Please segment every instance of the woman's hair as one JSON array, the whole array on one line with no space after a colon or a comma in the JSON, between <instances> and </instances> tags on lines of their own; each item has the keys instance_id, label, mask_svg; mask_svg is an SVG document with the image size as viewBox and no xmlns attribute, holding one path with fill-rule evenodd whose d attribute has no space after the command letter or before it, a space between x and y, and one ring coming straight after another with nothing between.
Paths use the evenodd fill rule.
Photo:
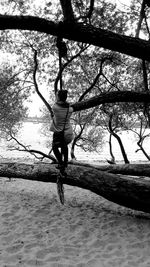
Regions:
<instances>
[{"instance_id":1,"label":"woman's hair","mask_svg":"<svg viewBox=\"0 0 150 267\"><path fill-rule=\"evenodd\" d=\"M68 92L67 90L60 90L57 92L58 98L59 96L60 101L64 101L62 102L66 101Z\"/></svg>"}]
</instances>

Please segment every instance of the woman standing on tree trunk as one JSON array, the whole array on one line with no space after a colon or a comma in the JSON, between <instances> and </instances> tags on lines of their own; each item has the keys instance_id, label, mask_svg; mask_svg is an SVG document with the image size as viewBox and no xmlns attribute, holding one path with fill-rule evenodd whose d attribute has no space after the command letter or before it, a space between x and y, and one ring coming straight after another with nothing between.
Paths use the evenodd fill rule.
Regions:
<instances>
[{"instance_id":1,"label":"woman standing on tree trunk","mask_svg":"<svg viewBox=\"0 0 150 267\"><path fill-rule=\"evenodd\" d=\"M52 148L55 156L58 161L58 168L65 170L67 166L68 162L68 145L73 139L73 132L72 127L70 123L70 118L72 114L73 110L73 109L67 101L66 103L68 90L61 90L56 93L56 101L52 108L53 112L52 124L51 125L50 129L53 133L53 139Z\"/></svg>"}]
</instances>

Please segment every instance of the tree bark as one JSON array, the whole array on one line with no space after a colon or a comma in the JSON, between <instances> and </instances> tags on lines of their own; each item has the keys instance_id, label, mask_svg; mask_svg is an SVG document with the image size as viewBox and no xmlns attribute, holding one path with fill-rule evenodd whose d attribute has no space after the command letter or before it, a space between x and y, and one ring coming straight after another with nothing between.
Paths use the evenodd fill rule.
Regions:
<instances>
[{"instance_id":1,"label":"tree bark","mask_svg":"<svg viewBox=\"0 0 150 267\"><path fill-rule=\"evenodd\" d=\"M71 164L84 167L89 167L94 168L98 170L114 174L129 175L133 176L150 177L150 164L122 164L104 165L97 165L87 163L80 161L71 161L70 164Z\"/></svg>"},{"instance_id":2,"label":"tree bark","mask_svg":"<svg viewBox=\"0 0 150 267\"><path fill-rule=\"evenodd\" d=\"M125 164L129 164L129 161L124 147L121 139L117 133L116 134L112 127L112 120L113 116L110 116L109 123L108 122L109 128L110 133L114 136L115 139L116 137L116 141L117 140L120 147L121 152L124 160Z\"/></svg>"},{"instance_id":3,"label":"tree bark","mask_svg":"<svg viewBox=\"0 0 150 267\"><path fill-rule=\"evenodd\" d=\"M101 104L111 103L122 102L134 102L132 103L140 102L149 103L150 101L150 93L145 92L141 92L123 91L116 91L112 92L108 92L99 94L101 95L96 96L84 101L78 102L72 105L72 106L74 109L74 111L78 111L88 109L97 106Z\"/></svg>"},{"instance_id":4,"label":"tree bark","mask_svg":"<svg viewBox=\"0 0 150 267\"><path fill-rule=\"evenodd\" d=\"M0 15L0 30L13 29L17 29L42 32L52 35L61 37L66 39L89 44L125 54L130 56L135 57L149 61L150 61L150 45L149 41L145 41L145 40L134 37L127 36L115 33L110 31L95 27L91 25L85 25L81 23L57 23L42 18L31 16L20 16L4 15Z\"/></svg>"},{"instance_id":5,"label":"tree bark","mask_svg":"<svg viewBox=\"0 0 150 267\"><path fill-rule=\"evenodd\" d=\"M91 167L86 167L70 165L67 170L67 177L63 179L64 184L80 187L84 189L87 189L111 201L129 208L150 213L150 181L143 178L128 177L114 174L108 173L108 171L101 171L95 168ZM38 164L9 163L8 163L0 163L0 177L8 177L21 178L30 180L34 180L46 182L56 182L59 172L55 167L55 165L38 163ZM109 166L109 172L110 168L115 170L116 165ZM148 166L149 171L148 172L150 175L150 167ZM129 164L129 168L131 171L130 166L134 167ZM127 171L127 167L125 164L125 168ZM141 168L138 169L141 170ZM146 170L146 168L143 169Z\"/></svg>"},{"instance_id":6,"label":"tree bark","mask_svg":"<svg viewBox=\"0 0 150 267\"><path fill-rule=\"evenodd\" d=\"M112 144L112 135L110 132L109 139L109 149L111 158L110 162L113 164L115 164L115 158L113 153Z\"/></svg>"}]
</instances>

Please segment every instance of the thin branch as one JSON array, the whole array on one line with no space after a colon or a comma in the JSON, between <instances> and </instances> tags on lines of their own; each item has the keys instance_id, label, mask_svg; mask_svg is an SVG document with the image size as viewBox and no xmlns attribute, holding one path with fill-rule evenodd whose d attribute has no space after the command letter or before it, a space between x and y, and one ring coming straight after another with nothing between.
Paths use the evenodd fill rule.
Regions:
<instances>
[{"instance_id":1,"label":"thin branch","mask_svg":"<svg viewBox=\"0 0 150 267\"><path fill-rule=\"evenodd\" d=\"M90 46L88 45L87 45L81 49L78 53L73 56L65 63L61 66L61 70L60 68L57 76L55 80L54 87L55 94L57 93L58 87L58 83L62 74L62 73L67 66L71 63L73 63L71 62L82 54L80 53L82 53Z\"/></svg>"},{"instance_id":2,"label":"thin branch","mask_svg":"<svg viewBox=\"0 0 150 267\"><path fill-rule=\"evenodd\" d=\"M77 17L77 19L78 21L82 19L83 21L87 21L88 18L89 22L90 23L91 23L91 19L94 9L94 4L95 0L90 0L89 10L88 10L86 15L81 16Z\"/></svg>"},{"instance_id":3,"label":"thin branch","mask_svg":"<svg viewBox=\"0 0 150 267\"><path fill-rule=\"evenodd\" d=\"M40 92L38 86L36 79L36 74L38 66L37 57L37 50L34 50L34 67L33 74L33 78L35 89L37 93L41 99L42 100L49 111L51 115L52 116L53 116L53 112L51 107L50 105L43 96Z\"/></svg>"},{"instance_id":4,"label":"thin branch","mask_svg":"<svg viewBox=\"0 0 150 267\"><path fill-rule=\"evenodd\" d=\"M114 128L113 130L112 126L113 114L111 114L109 118L108 127L109 125L109 131L117 140L120 147L121 152L124 160L125 164L128 164L129 162L127 155L125 150L121 139L118 134L114 131L116 129Z\"/></svg>"},{"instance_id":5,"label":"thin branch","mask_svg":"<svg viewBox=\"0 0 150 267\"><path fill-rule=\"evenodd\" d=\"M144 19L147 31L147 32L149 36L149 40L150 38L150 31L149 26L147 20L146 14L145 13Z\"/></svg>"},{"instance_id":6,"label":"thin branch","mask_svg":"<svg viewBox=\"0 0 150 267\"><path fill-rule=\"evenodd\" d=\"M79 102L82 101L85 96L86 95L91 91L98 81L100 76L102 75L102 71L103 65L106 60L112 60L112 58L111 57L108 57L104 58L101 60L99 73L97 74L93 81L93 82L85 92L80 96L79 101Z\"/></svg>"},{"instance_id":7,"label":"thin branch","mask_svg":"<svg viewBox=\"0 0 150 267\"><path fill-rule=\"evenodd\" d=\"M56 160L53 156L45 154L44 152L33 149L29 149L28 147L30 146L26 146L19 141L18 142L17 138L14 137L10 131L10 134L9 134L11 138L10 140L14 140L18 145L22 147L22 149L16 148L12 149L15 150L21 151L23 152L27 152L31 154L37 158L39 159L39 157L38 157L34 154L38 154L42 156L42 160L43 158L47 158L53 161L54 162L56 162Z\"/></svg>"},{"instance_id":8,"label":"thin branch","mask_svg":"<svg viewBox=\"0 0 150 267\"><path fill-rule=\"evenodd\" d=\"M98 80L100 79L98 78L102 75L105 79L111 86L116 88L118 91L119 89L116 85L111 83L107 77L103 74L103 65L107 60L112 61L113 59L114 58L110 55L111 56L102 57L101 61L100 62L100 68L99 72L96 76L94 80L87 90L83 93L79 99L79 102L82 101L85 96L86 95L92 90L94 86L100 91L100 90L99 86L96 85ZM84 71L85 73L85 70Z\"/></svg>"},{"instance_id":9,"label":"thin branch","mask_svg":"<svg viewBox=\"0 0 150 267\"><path fill-rule=\"evenodd\" d=\"M99 79L99 78L102 74L102 69L101 66L98 74L97 74L93 82L89 87L80 97L78 101L79 101L79 102L83 100L83 99L88 93L92 91L93 88L96 84Z\"/></svg>"},{"instance_id":10,"label":"thin branch","mask_svg":"<svg viewBox=\"0 0 150 267\"><path fill-rule=\"evenodd\" d=\"M75 19L72 6L71 1L72 0L60 0L60 2L62 9L64 18L64 22L65 21L69 23L70 22L74 22Z\"/></svg>"},{"instance_id":11,"label":"thin branch","mask_svg":"<svg viewBox=\"0 0 150 267\"><path fill-rule=\"evenodd\" d=\"M88 17L90 21L92 14L94 10L94 4L95 0L91 0L90 3L89 12L88 10L87 19Z\"/></svg>"},{"instance_id":12,"label":"thin branch","mask_svg":"<svg viewBox=\"0 0 150 267\"><path fill-rule=\"evenodd\" d=\"M141 29L142 22L145 16L145 0L143 0L141 7L140 13L140 17L137 28L135 37L138 38L139 38L139 34Z\"/></svg>"}]
</instances>

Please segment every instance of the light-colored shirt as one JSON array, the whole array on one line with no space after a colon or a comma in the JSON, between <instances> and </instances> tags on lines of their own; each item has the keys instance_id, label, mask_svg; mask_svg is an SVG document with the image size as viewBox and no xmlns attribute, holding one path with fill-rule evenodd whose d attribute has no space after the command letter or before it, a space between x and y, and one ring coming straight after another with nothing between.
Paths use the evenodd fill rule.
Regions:
<instances>
[{"instance_id":1,"label":"light-colored shirt","mask_svg":"<svg viewBox=\"0 0 150 267\"><path fill-rule=\"evenodd\" d=\"M56 102L52 107L53 113L54 114L50 128L50 131L54 132L58 132L64 130L64 124L65 126L65 132L69 133L67 134L72 134L73 132L72 127L70 122L70 118L73 112L73 108L66 103L59 101L60 102Z\"/></svg>"}]
</instances>

